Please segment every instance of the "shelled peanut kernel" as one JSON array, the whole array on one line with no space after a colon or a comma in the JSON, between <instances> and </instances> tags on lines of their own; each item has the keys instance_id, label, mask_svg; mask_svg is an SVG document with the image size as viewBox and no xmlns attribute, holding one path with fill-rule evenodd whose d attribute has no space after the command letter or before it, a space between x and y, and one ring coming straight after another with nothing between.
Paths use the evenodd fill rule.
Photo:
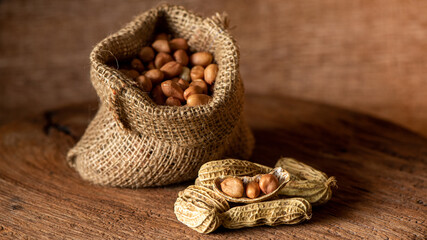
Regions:
<instances>
[{"instance_id":1,"label":"shelled peanut kernel","mask_svg":"<svg viewBox=\"0 0 427 240\"><path fill-rule=\"evenodd\" d=\"M153 42L147 46L142 47L137 56L131 60L129 64L119 69L124 74L128 77L136 81L138 87L144 92L148 92L155 103L159 105L178 106L197 106L207 104L212 100L213 87L218 71L218 65L214 63L212 54L208 52L190 52L187 40L183 38L176 38L170 39L167 33L161 33L156 35Z\"/></svg>"},{"instance_id":2,"label":"shelled peanut kernel","mask_svg":"<svg viewBox=\"0 0 427 240\"><path fill-rule=\"evenodd\" d=\"M273 192L279 187L279 183L278 179L275 175L271 174L265 174L260 177L259 181L251 181L244 184L242 180L237 177L229 177L223 180L220 185L222 192L231 197L238 198L243 197L244 192L248 198L255 198L259 197L261 192L264 194L268 194ZM189 98L188 102L191 100Z\"/></svg>"}]
</instances>

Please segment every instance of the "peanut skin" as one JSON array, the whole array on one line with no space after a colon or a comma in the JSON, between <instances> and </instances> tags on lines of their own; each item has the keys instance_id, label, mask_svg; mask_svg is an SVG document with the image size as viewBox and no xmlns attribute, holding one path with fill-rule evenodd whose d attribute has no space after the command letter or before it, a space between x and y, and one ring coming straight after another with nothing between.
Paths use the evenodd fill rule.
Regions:
<instances>
[{"instance_id":1,"label":"peanut skin","mask_svg":"<svg viewBox=\"0 0 427 240\"><path fill-rule=\"evenodd\" d=\"M191 80L199 79L203 79L204 77L204 68L201 66L195 66L191 69L190 74Z\"/></svg>"},{"instance_id":2,"label":"peanut skin","mask_svg":"<svg viewBox=\"0 0 427 240\"><path fill-rule=\"evenodd\" d=\"M173 77L177 76L181 74L183 69L181 65L175 61L171 61L162 66L160 69L164 74L164 77L167 79L169 79Z\"/></svg>"},{"instance_id":3,"label":"peanut skin","mask_svg":"<svg viewBox=\"0 0 427 240\"><path fill-rule=\"evenodd\" d=\"M260 193L260 188L258 183L256 182L251 182L247 184L246 189L246 196L253 199L254 198L258 197Z\"/></svg>"},{"instance_id":4,"label":"peanut skin","mask_svg":"<svg viewBox=\"0 0 427 240\"><path fill-rule=\"evenodd\" d=\"M144 66L142 62L140 62L142 61L136 58L134 58L131 62L131 64L132 68L138 71L139 72L145 71L144 70Z\"/></svg>"},{"instance_id":5,"label":"peanut skin","mask_svg":"<svg viewBox=\"0 0 427 240\"><path fill-rule=\"evenodd\" d=\"M163 92L164 95L168 97L173 97L180 100L180 101L184 101L183 91L181 87L175 82L171 80L168 80L161 83L161 88Z\"/></svg>"},{"instance_id":6,"label":"peanut skin","mask_svg":"<svg viewBox=\"0 0 427 240\"><path fill-rule=\"evenodd\" d=\"M278 188L279 184L277 177L271 174L265 174L260 178L259 182L259 186L261 190L264 194L268 194L272 192Z\"/></svg>"},{"instance_id":7,"label":"peanut skin","mask_svg":"<svg viewBox=\"0 0 427 240\"><path fill-rule=\"evenodd\" d=\"M142 61L146 63L151 61L153 60L155 55L154 51L151 47L147 46L145 47L143 47L139 53L139 57Z\"/></svg>"},{"instance_id":8,"label":"peanut skin","mask_svg":"<svg viewBox=\"0 0 427 240\"><path fill-rule=\"evenodd\" d=\"M154 86L155 85L159 83L163 80L164 76L164 73L158 69L154 69L147 71L145 74L145 76L151 80Z\"/></svg>"},{"instance_id":9,"label":"peanut skin","mask_svg":"<svg viewBox=\"0 0 427 240\"><path fill-rule=\"evenodd\" d=\"M188 65L189 59L187 54L184 50L180 49L176 51L175 51L173 55L176 61L177 62L183 66L184 66Z\"/></svg>"},{"instance_id":10,"label":"peanut skin","mask_svg":"<svg viewBox=\"0 0 427 240\"><path fill-rule=\"evenodd\" d=\"M153 99L155 103L159 105L163 105L164 104L166 99L165 95L164 95L162 90L161 85L157 85L152 91L151 94Z\"/></svg>"},{"instance_id":11,"label":"peanut skin","mask_svg":"<svg viewBox=\"0 0 427 240\"><path fill-rule=\"evenodd\" d=\"M196 106L208 104L212 99L213 98L205 94L193 94L189 96L187 100L187 106Z\"/></svg>"},{"instance_id":12,"label":"peanut skin","mask_svg":"<svg viewBox=\"0 0 427 240\"><path fill-rule=\"evenodd\" d=\"M151 80L143 75L141 75L135 80L137 81L139 86L142 91L146 92L150 92L152 89L152 85Z\"/></svg>"},{"instance_id":13,"label":"peanut skin","mask_svg":"<svg viewBox=\"0 0 427 240\"><path fill-rule=\"evenodd\" d=\"M194 85L189 87L184 91L184 96L185 100L189 100L187 99L193 94L203 94L203 89L198 86Z\"/></svg>"},{"instance_id":14,"label":"peanut skin","mask_svg":"<svg viewBox=\"0 0 427 240\"><path fill-rule=\"evenodd\" d=\"M190 58L190 62L195 66L199 65L205 67L209 65L212 61L213 59L212 55L208 52L197 52L193 54L192 54Z\"/></svg>"},{"instance_id":15,"label":"peanut skin","mask_svg":"<svg viewBox=\"0 0 427 240\"><path fill-rule=\"evenodd\" d=\"M169 41L170 48L173 50L171 51L182 50L186 51L188 49L188 45L186 40L182 38L176 38Z\"/></svg>"},{"instance_id":16,"label":"peanut skin","mask_svg":"<svg viewBox=\"0 0 427 240\"><path fill-rule=\"evenodd\" d=\"M155 41L154 41L152 45L151 46L158 52L163 52L170 53L171 51L169 44L167 40L160 39Z\"/></svg>"},{"instance_id":17,"label":"peanut skin","mask_svg":"<svg viewBox=\"0 0 427 240\"><path fill-rule=\"evenodd\" d=\"M172 97L168 97L166 100L166 105L171 106L181 106L181 103L179 99Z\"/></svg>"},{"instance_id":18,"label":"peanut skin","mask_svg":"<svg viewBox=\"0 0 427 240\"><path fill-rule=\"evenodd\" d=\"M211 64L207 66L204 71L204 80L210 85L212 85L214 82L216 78L218 70L218 68L217 64Z\"/></svg>"},{"instance_id":19,"label":"peanut skin","mask_svg":"<svg viewBox=\"0 0 427 240\"><path fill-rule=\"evenodd\" d=\"M221 184L221 190L226 194L232 197L238 198L243 197L244 192L244 188L242 180L232 177L228 177L230 178L226 178Z\"/></svg>"},{"instance_id":20,"label":"peanut skin","mask_svg":"<svg viewBox=\"0 0 427 240\"><path fill-rule=\"evenodd\" d=\"M154 64L156 68L160 69L162 66L171 61L173 61L173 58L167 53L161 52L157 54L154 61Z\"/></svg>"},{"instance_id":21,"label":"peanut skin","mask_svg":"<svg viewBox=\"0 0 427 240\"><path fill-rule=\"evenodd\" d=\"M207 94L208 90L208 88L206 82L202 79L197 79L193 80L190 84L190 86L197 86L201 88L202 90L201 94Z\"/></svg>"}]
</instances>

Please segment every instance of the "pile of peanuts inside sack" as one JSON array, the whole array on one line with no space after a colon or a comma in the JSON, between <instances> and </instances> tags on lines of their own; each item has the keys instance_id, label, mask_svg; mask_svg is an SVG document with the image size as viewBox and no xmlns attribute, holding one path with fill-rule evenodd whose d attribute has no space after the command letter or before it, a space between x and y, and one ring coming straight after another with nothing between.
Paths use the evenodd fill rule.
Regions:
<instances>
[{"instance_id":1,"label":"pile of peanuts inside sack","mask_svg":"<svg viewBox=\"0 0 427 240\"><path fill-rule=\"evenodd\" d=\"M137 57L133 58L130 62L121 63L119 70L127 76L135 80L142 91L149 93L154 102L159 105L178 106L195 106L207 104L212 100L213 87L218 70L218 65L214 63L212 54L208 52L190 52L186 39L180 38L175 38L171 39L166 33L159 33L155 38L151 46L144 46L140 51Z\"/></svg>"}]
</instances>

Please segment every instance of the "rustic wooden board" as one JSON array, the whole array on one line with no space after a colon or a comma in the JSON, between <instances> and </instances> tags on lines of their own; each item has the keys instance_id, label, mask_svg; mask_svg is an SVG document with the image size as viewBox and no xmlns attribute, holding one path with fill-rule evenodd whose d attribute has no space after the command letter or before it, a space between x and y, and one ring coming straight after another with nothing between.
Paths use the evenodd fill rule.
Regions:
<instances>
[{"instance_id":1,"label":"rustic wooden board","mask_svg":"<svg viewBox=\"0 0 427 240\"><path fill-rule=\"evenodd\" d=\"M250 229L230 230L222 228L209 235L199 234L177 221L173 212L173 206L178 192L186 187L191 182L160 188L130 189L111 188L92 185L80 179L77 173L65 163L65 154L81 135L96 109L96 104L80 104L45 113L31 119L0 126L0 238L23 238L28 237L57 239L156 238L193 239L208 238L216 239L231 238L316 238L365 239L370 238L389 239L425 239L427 232L426 226L427 194L426 176L427 140L414 133L384 121L338 108L285 97L269 97L250 94L246 103L246 113L257 140L256 147L252 160L272 166L279 156L294 157L338 178L339 187L330 202L323 206L313 208L313 220L296 226L260 227Z\"/></svg>"}]
</instances>

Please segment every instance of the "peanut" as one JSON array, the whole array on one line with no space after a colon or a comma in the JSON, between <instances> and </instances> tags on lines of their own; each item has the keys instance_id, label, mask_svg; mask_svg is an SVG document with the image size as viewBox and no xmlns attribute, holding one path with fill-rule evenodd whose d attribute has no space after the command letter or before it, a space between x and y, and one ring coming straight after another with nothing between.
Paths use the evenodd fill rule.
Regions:
<instances>
[{"instance_id":1,"label":"peanut","mask_svg":"<svg viewBox=\"0 0 427 240\"><path fill-rule=\"evenodd\" d=\"M168 40L168 35L165 33L160 33L155 36L155 40Z\"/></svg>"},{"instance_id":2,"label":"peanut","mask_svg":"<svg viewBox=\"0 0 427 240\"><path fill-rule=\"evenodd\" d=\"M221 188L222 192L223 192L229 196L237 198L243 197L244 192L244 188L242 180L232 177L227 178L221 182Z\"/></svg>"},{"instance_id":3,"label":"peanut","mask_svg":"<svg viewBox=\"0 0 427 240\"><path fill-rule=\"evenodd\" d=\"M147 46L141 49L139 53L139 57L144 63L149 62L153 60L155 55L154 51L151 47Z\"/></svg>"},{"instance_id":4,"label":"peanut","mask_svg":"<svg viewBox=\"0 0 427 240\"><path fill-rule=\"evenodd\" d=\"M152 61L148 63L147 66L147 67L149 70L156 69L156 68L153 61Z\"/></svg>"},{"instance_id":5,"label":"peanut","mask_svg":"<svg viewBox=\"0 0 427 240\"><path fill-rule=\"evenodd\" d=\"M204 94L193 94L189 96L187 100L187 106L196 106L208 104L212 99L213 98L209 96Z\"/></svg>"},{"instance_id":6,"label":"peanut","mask_svg":"<svg viewBox=\"0 0 427 240\"><path fill-rule=\"evenodd\" d=\"M181 50L187 51L186 50L188 49L188 45L186 40L182 38L176 38L169 41L170 48L171 46L172 51ZM185 65L187 65L186 63Z\"/></svg>"},{"instance_id":7,"label":"peanut","mask_svg":"<svg viewBox=\"0 0 427 240\"><path fill-rule=\"evenodd\" d=\"M208 52L198 52L192 53L188 52L189 48L187 40L183 38L175 38L171 39L171 36L165 33L158 33L154 38L150 45L142 47L138 54L138 58L133 58L129 64L125 63L125 69L118 69L129 77L136 81L140 89L145 92L150 92L154 102L158 104L164 104L177 106L179 99L180 105L193 106L197 106L205 104L212 100L211 94L213 93L215 79L218 73L218 66L214 63L212 54ZM167 82L162 89L161 82L172 80L173 84ZM182 94L177 87L182 89ZM189 68L191 61L192 69Z\"/></svg>"},{"instance_id":8,"label":"peanut","mask_svg":"<svg viewBox=\"0 0 427 240\"><path fill-rule=\"evenodd\" d=\"M183 90L185 91L189 86L189 83L188 82L184 80L179 78L175 78L175 80L174 80L182 89ZM184 93L184 97L185 99L185 95Z\"/></svg>"},{"instance_id":9,"label":"peanut","mask_svg":"<svg viewBox=\"0 0 427 240\"><path fill-rule=\"evenodd\" d=\"M141 62L142 61L136 58L134 58L131 62L131 67L141 73L145 69L143 63Z\"/></svg>"},{"instance_id":10,"label":"peanut","mask_svg":"<svg viewBox=\"0 0 427 240\"><path fill-rule=\"evenodd\" d=\"M172 97L168 97L166 100L166 105L171 106L181 106L181 103L179 99Z\"/></svg>"},{"instance_id":11,"label":"peanut","mask_svg":"<svg viewBox=\"0 0 427 240\"><path fill-rule=\"evenodd\" d=\"M193 86L188 87L184 92L184 96L185 100L188 100L188 97L192 95L193 94L203 94L203 89L198 86L193 85Z\"/></svg>"},{"instance_id":12,"label":"peanut","mask_svg":"<svg viewBox=\"0 0 427 240\"><path fill-rule=\"evenodd\" d=\"M155 103L159 105L163 105L165 102L166 97L165 96L162 90L161 85L157 85L152 91L151 94L153 99Z\"/></svg>"},{"instance_id":13,"label":"peanut","mask_svg":"<svg viewBox=\"0 0 427 240\"><path fill-rule=\"evenodd\" d=\"M161 52L156 55L154 62L155 67L159 69L165 64L174 60L173 59L168 53Z\"/></svg>"},{"instance_id":14,"label":"peanut","mask_svg":"<svg viewBox=\"0 0 427 240\"><path fill-rule=\"evenodd\" d=\"M279 184L277 177L271 174L265 174L260 178L259 182L259 186L261 190L264 194L268 194L272 192L278 188Z\"/></svg>"},{"instance_id":15,"label":"peanut","mask_svg":"<svg viewBox=\"0 0 427 240\"><path fill-rule=\"evenodd\" d=\"M160 69L164 74L164 77L167 79L169 79L176 76L180 75L182 72L182 66L178 63L175 61L171 61L162 66Z\"/></svg>"},{"instance_id":16,"label":"peanut","mask_svg":"<svg viewBox=\"0 0 427 240\"><path fill-rule=\"evenodd\" d=\"M204 68L201 66L194 66L191 70L190 74L191 78L191 80L199 79L203 79L204 77Z\"/></svg>"},{"instance_id":17,"label":"peanut","mask_svg":"<svg viewBox=\"0 0 427 240\"><path fill-rule=\"evenodd\" d=\"M187 82L190 82L191 78L190 77L190 69L187 67L183 67L182 73L181 73L179 77Z\"/></svg>"},{"instance_id":18,"label":"peanut","mask_svg":"<svg viewBox=\"0 0 427 240\"><path fill-rule=\"evenodd\" d=\"M249 182L246 187L246 196L253 199L254 198L258 197L260 193L260 188L257 182L253 181L254 182Z\"/></svg>"},{"instance_id":19,"label":"peanut","mask_svg":"<svg viewBox=\"0 0 427 240\"><path fill-rule=\"evenodd\" d=\"M164 76L164 73L158 69L154 69L147 71L145 74L145 76L151 80L153 85L155 85L159 83L163 80Z\"/></svg>"},{"instance_id":20,"label":"peanut","mask_svg":"<svg viewBox=\"0 0 427 240\"><path fill-rule=\"evenodd\" d=\"M171 51L168 41L163 39L158 39L160 40L156 40L151 44L152 48L156 50L158 52L163 52L170 53Z\"/></svg>"},{"instance_id":21,"label":"peanut","mask_svg":"<svg viewBox=\"0 0 427 240\"><path fill-rule=\"evenodd\" d=\"M189 59L187 54L184 50L180 49L176 51L175 51L173 55L175 59L175 61L179 63L183 66L184 66L188 65Z\"/></svg>"},{"instance_id":22,"label":"peanut","mask_svg":"<svg viewBox=\"0 0 427 240\"><path fill-rule=\"evenodd\" d=\"M206 52L198 52L191 55L190 60L191 64L195 66L199 65L205 67L211 63L213 59L212 55L210 53Z\"/></svg>"},{"instance_id":23,"label":"peanut","mask_svg":"<svg viewBox=\"0 0 427 240\"><path fill-rule=\"evenodd\" d=\"M142 91L146 92L150 92L152 89L152 84L150 79L143 75L141 75L135 80L137 81L139 86Z\"/></svg>"},{"instance_id":24,"label":"peanut","mask_svg":"<svg viewBox=\"0 0 427 240\"><path fill-rule=\"evenodd\" d=\"M171 80L168 80L161 83L161 88L163 92L164 95L168 97L173 97L180 100L180 101L184 101L183 91L181 87L178 84Z\"/></svg>"},{"instance_id":25,"label":"peanut","mask_svg":"<svg viewBox=\"0 0 427 240\"><path fill-rule=\"evenodd\" d=\"M218 70L218 65L216 64L210 64L205 68L204 73L204 79L208 84L212 85L214 82L216 78Z\"/></svg>"},{"instance_id":26,"label":"peanut","mask_svg":"<svg viewBox=\"0 0 427 240\"><path fill-rule=\"evenodd\" d=\"M193 80L190 84L190 86L197 86L201 88L202 90L202 94L207 94L208 90L208 88L206 82L202 79L197 79Z\"/></svg>"}]
</instances>

